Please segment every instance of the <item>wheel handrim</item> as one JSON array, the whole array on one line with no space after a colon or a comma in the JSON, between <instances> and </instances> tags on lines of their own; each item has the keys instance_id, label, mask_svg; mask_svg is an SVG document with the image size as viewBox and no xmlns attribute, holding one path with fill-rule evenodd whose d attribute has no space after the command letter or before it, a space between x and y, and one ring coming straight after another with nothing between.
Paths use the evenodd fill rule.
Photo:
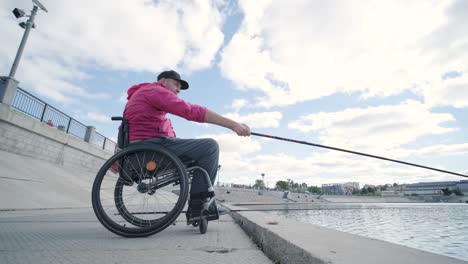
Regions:
<instances>
[{"instance_id":1,"label":"wheel handrim","mask_svg":"<svg viewBox=\"0 0 468 264\"><path fill-rule=\"evenodd\" d=\"M114 156L106 162L97 175L93 188L93 207L98 218L105 227L111 231L120 235L127 236L135 236L158 232L168 226L175 220L182 210L185 204L187 198L188 188L185 169L178 159L170 153L162 149L155 149L151 147L125 150ZM129 155L134 155L142 160L137 162L143 163L147 158L155 160L162 166L160 172L155 172L147 177L137 177L138 184L127 185L128 182L121 177L122 173L111 175L111 165L116 161L126 157ZM163 187L157 188L148 188L146 191L137 189L139 185L144 183L148 186L155 182L159 175L177 175L165 181L158 180L166 185L156 185ZM176 195L175 189L177 190L180 195ZM166 173L172 169L172 174Z\"/></svg>"}]
</instances>

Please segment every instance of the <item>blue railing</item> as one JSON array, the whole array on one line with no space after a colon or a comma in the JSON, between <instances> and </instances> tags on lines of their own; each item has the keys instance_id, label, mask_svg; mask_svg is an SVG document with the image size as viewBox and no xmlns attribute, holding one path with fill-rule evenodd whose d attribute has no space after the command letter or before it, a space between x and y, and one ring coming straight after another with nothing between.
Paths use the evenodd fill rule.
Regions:
<instances>
[{"instance_id":1,"label":"blue railing","mask_svg":"<svg viewBox=\"0 0 468 264\"><path fill-rule=\"evenodd\" d=\"M12 103L12 107L21 112L33 118L37 119L50 125L75 137L86 140L86 134L88 127L57 109L44 102L38 98L22 89L18 87ZM115 142L96 132L92 132L90 143L100 147L105 150L113 152L116 144Z\"/></svg>"}]
</instances>

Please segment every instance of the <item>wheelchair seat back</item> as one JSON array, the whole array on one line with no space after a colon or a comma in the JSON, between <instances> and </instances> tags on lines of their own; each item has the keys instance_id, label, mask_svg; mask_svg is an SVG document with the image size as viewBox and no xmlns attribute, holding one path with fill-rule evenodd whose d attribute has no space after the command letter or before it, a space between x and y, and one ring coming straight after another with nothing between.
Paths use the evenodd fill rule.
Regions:
<instances>
[{"instance_id":1,"label":"wheelchair seat back","mask_svg":"<svg viewBox=\"0 0 468 264\"><path fill-rule=\"evenodd\" d=\"M116 121L121 121L121 126L120 124L117 138L117 146L119 149L123 149L128 146L129 142L129 127L128 120L122 117L112 117L111 120Z\"/></svg>"}]
</instances>

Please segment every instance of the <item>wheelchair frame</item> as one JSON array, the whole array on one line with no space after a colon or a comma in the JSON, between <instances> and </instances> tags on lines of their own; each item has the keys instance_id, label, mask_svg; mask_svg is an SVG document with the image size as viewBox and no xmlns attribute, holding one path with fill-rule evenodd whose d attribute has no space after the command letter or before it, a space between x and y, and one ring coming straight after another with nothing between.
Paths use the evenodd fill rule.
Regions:
<instances>
[{"instance_id":1,"label":"wheelchair frame","mask_svg":"<svg viewBox=\"0 0 468 264\"><path fill-rule=\"evenodd\" d=\"M97 218L108 230L118 235L126 237L146 237L160 232L176 221L186 204L189 192L189 185L195 171L199 171L203 174L208 185L207 193L211 194L201 202L201 209L198 216L190 218L187 209L187 224L199 228L201 234L206 233L209 220L214 220L220 217L215 205L214 190L209 175L206 170L196 165L196 161L190 160L182 160L167 149L153 144L145 144L129 145L129 128L128 121L122 117L112 117L112 121L121 121L118 138L116 153L106 161L96 175L92 190L92 205ZM124 188L133 188L136 182L136 190L132 193L147 195L157 195L157 191L167 186L178 186L182 189L178 194L173 191L178 197L173 209L169 211L141 212L132 212L128 209L123 196ZM115 185L107 193L103 193L103 183L110 170L119 175ZM164 214L161 219L148 220L139 217L146 214ZM144 162L147 153L153 153L153 157L147 162L145 166L141 166L140 157ZM158 172L160 166L172 167L167 171ZM111 197L106 200L114 205L104 205L105 197ZM215 214L210 214L209 210L213 205L215 209ZM107 209L117 210L115 214L107 213ZM112 218L116 215L122 218L118 221ZM134 156L138 161L136 165L132 160ZM157 162L154 156L161 157ZM112 169L116 163L118 169ZM142 157L137 153L144 153ZM135 179L135 175L140 176Z\"/></svg>"}]
</instances>

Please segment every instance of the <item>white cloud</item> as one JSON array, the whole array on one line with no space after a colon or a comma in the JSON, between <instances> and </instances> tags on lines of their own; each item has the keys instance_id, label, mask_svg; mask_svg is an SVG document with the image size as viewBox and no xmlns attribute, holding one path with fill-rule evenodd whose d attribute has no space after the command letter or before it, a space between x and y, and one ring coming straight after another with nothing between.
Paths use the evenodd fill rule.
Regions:
<instances>
[{"instance_id":1,"label":"white cloud","mask_svg":"<svg viewBox=\"0 0 468 264\"><path fill-rule=\"evenodd\" d=\"M262 43L260 39L237 33L233 38L228 46L222 51L222 61L220 64L223 76L228 79L233 80L242 88L254 87L260 89L266 93L276 91L271 86L268 80L264 77L268 71L272 73L274 66L267 51L261 51L260 47Z\"/></svg>"},{"instance_id":2,"label":"white cloud","mask_svg":"<svg viewBox=\"0 0 468 264\"><path fill-rule=\"evenodd\" d=\"M459 33L466 28L468 21L467 11L468 9L468 2L464 0L454 0L447 3L451 3L444 11L444 23L423 40L425 48L424 52L429 53L434 56L437 62L445 63L451 67L447 69L447 71L456 69L456 68L461 66L467 72L467 66L468 54L466 48L468 44L468 35Z\"/></svg>"},{"instance_id":3,"label":"white cloud","mask_svg":"<svg viewBox=\"0 0 468 264\"><path fill-rule=\"evenodd\" d=\"M393 152L394 154L399 153L400 155L404 153L404 156L416 156L423 157L421 156L432 157L455 156L459 155L460 156L468 156L468 143L463 143L461 144L439 144L421 148L417 149L397 149Z\"/></svg>"},{"instance_id":4,"label":"white cloud","mask_svg":"<svg viewBox=\"0 0 468 264\"><path fill-rule=\"evenodd\" d=\"M446 122L454 121L454 117L448 113L433 113L429 111L428 106L416 101L409 100L402 104L362 108L347 109L339 112L326 113L322 112L301 117L300 120L294 121L289 124L290 128L297 129L303 132L308 132L313 131L319 133L320 141L325 144L336 146L347 146L347 148L352 148L356 147L363 150L388 150L416 140L425 135L434 135L447 134L456 130L456 128L450 127L446 127Z\"/></svg>"},{"instance_id":5,"label":"white cloud","mask_svg":"<svg viewBox=\"0 0 468 264\"><path fill-rule=\"evenodd\" d=\"M266 155L258 155L254 157L247 156L237 153L222 153L220 161L222 168L220 172L220 182L229 183L253 184L256 179L261 179L261 173L265 173L265 180L272 188L277 181L291 179L296 182L300 183L304 182L310 185L319 185L329 183L359 182L361 186L365 184L410 183L428 181L459 180L459 177L418 168L402 165L398 165L392 162L384 161L342 153L329 151L327 152L318 152L309 156L298 158L289 154L281 153Z\"/></svg>"},{"instance_id":6,"label":"white cloud","mask_svg":"<svg viewBox=\"0 0 468 264\"><path fill-rule=\"evenodd\" d=\"M272 127L274 128L278 127L282 118L282 114L279 112L263 112L259 113L255 113L244 115L242 116L236 113L230 113L225 115L226 117L237 121L237 122L244 123L248 125L252 128L268 128Z\"/></svg>"},{"instance_id":7,"label":"white cloud","mask_svg":"<svg viewBox=\"0 0 468 264\"><path fill-rule=\"evenodd\" d=\"M255 165L245 158L242 154L233 152L220 152L220 161L221 169L218 173L218 178L220 182L227 183L252 184L255 180L257 175L257 170L255 169Z\"/></svg>"},{"instance_id":8,"label":"white cloud","mask_svg":"<svg viewBox=\"0 0 468 264\"><path fill-rule=\"evenodd\" d=\"M122 93L119 97L118 100L119 103L126 104L127 102L127 92Z\"/></svg>"},{"instance_id":9,"label":"white cloud","mask_svg":"<svg viewBox=\"0 0 468 264\"><path fill-rule=\"evenodd\" d=\"M39 94L44 95L56 101L64 103L76 103L80 101L80 99L89 99L96 100L108 99L111 97L109 94L96 92L91 92L87 89L79 85L75 84L73 80L82 80L88 78L88 75L72 65L65 67L59 63L39 57L35 57L28 60L23 61L21 66L24 71L29 73L21 79L21 83L18 85L24 89L32 90Z\"/></svg>"},{"instance_id":10,"label":"white cloud","mask_svg":"<svg viewBox=\"0 0 468 264\"><path fill-rule=\"evenodd\" d=\"M298 121L291 122L290 127L305 132L317 132L321 143L328 145L405 161L430 166L449 171L459 166L450 165L442 161L468 155L468 144L441 144L416 148L408 148L407 145L426 135L448 135L458 129L450 126L455 118L449 113L432 113L428 105L415 101L410 100L398 105L386 105L373 107L348 109L338 112L320 113L304 116ZM218 141L228 143L229 152L222 151L220 161L223 166L221 173L221 182L253 184L256 179L261 179L260 173L266 173L265 180L271 188L279 180L291 179L300 183L305 182L310 185L320 185L326 183L345 182L354 181L362 184L409 183L429 181L459 180L459 177L433 171L351 154L317 148L313 148L310 155L297 157L294 153L271 153L241 151L242 144L222 139ZM271 144L271 140L267 143L260 139L260 144ZM231 139L236 139L236 135L231 135Z\"/></svg>"},{"instance_id":11,"label":"white cloud","mask_svg":"<svg viewBox=\"0 0 468 264\"><path fill-rule=\"evenodd\" d=\"M425 85L421 87L423 96L426 103L432 106L450 106L460 108L468 107L468 75L464 74L463 76L456 78L445 80L440 81Z\"/></svg>"},{"instance_id":12,"label":"white cloud","mask_svg":"<svg viewBox=\"0 0 468 264\"><path fill-rule=\"evenodd\" d=\"M84 118L85 119L89 121L102 123L104 122L108 122L110 121L110 117L109 116L94 112L88 112Z\"/></svg>"},{"instance_id":13,"label":"white cloud","mask_svg":"<svg viewBox=\"0 0 468 264\"><path fill-rule=\"evenodd\" d=\"M391 158L406 157L449 157L453 155L466 156L466 145L460 144L427 146L418 150L405 148L407 144L432 135L444 135L448 137L459 128L454 115L447 113L437 113L430 110L434 106L466 107L468 60L467 37L461 33L467 20L467 1L406 1L402 0L387 2L372 0L355 2L337 1L295 1L293 5L288 1L245 1L238 1L245 16L240 29L222 51L219 66L224 77L233 81L241 90L254 90L262 95L256 98L257 105L265 107L284 106L308 100L321 98L338 93L360 93L363 97L395 95L408 90L422 97L424 102L406 101L400 104L348 109L337 112L319 113L304 116L299 120L290 123L289 127L305 132L315 132L323 144L372 153L383 153ZM243 167L246 171L230 173L234 179L249 179L252 184L261 171L267 173L267 178L275 181L290 178L297 182L322 183L356 181L367 183L412 182L438 180L458 180L459 178L429 171L351 155L331 152L296 159L293 155L279 154L252 157L236 157L252 165ZM465 73L461 77L442 81L442 76L451 71Z\"/></svg>"},{"instance_id":14,"label":"white cloud","mask_svg":"<svg viewBox=\"0 0 468 264\"><path fill-rule=\"evenodd\" d=\"M219 1L188 0L180 1L143 1L109 0L97 1L88 0L67 2L50 0L45 3L50 13L38 12L35 22L37 27L32 30L16 77L41 94L62 102L69 102L78 97L95 97L95 93L79 85L76 81L87 76L83 69L96 69L155 72L169 68L181 68L188 72L210 67L217 51L221 46L224 38L221 27L224 22L224 16L219 10L224 4ZM0 50L0 69L9 68L4 65L13 61L13 57L20 40L22 31L16 24L15 18L9 12L1 11L0 16L2 43ZM5 10L11 10L15 7L29 8L33 5L27 0L1 0L0 3ZM48 79L40 84L38 77ZM40 69L44 64L46 69Z\"/></svg>"},{"instance_id":15,"label":"white cloud","mask_svg":"<svg viewBox=\"0 0 468 264\"><path fill-rule=\"evenodd\" d=\"M215 139L218 143L220 147L220 151L226 153L233 153L246 154L261 150L261 144L257 141L253 140L249 137L241 137L234 134L215 134L211 135L203 135L198 138L211 138Z\"/></svg>"},{"instance_id":16,"label":"white cloud","mask_svg":"<svg viewBox=\"0 0 468 264\"><path fill-rule=\"evenodd\" d=\"M235 112L239 112L240 110L241 109L247 105L248 103L248 101L244 99L235 99L229 108L234 109Z\"/></svg>"},{"instance_id":17,"label":"white cloud","mask_svg":"<svg viewBox=\"0 0 468 264\"><path fill-rule=\"evenodd\" d=\"M287 1L263 1L259 3L250 1L240 1L240 5L245 15L240 31L235 34L231 41L223 50L220 65L224 77L232 80L243 89L255 89L263 92L265 97L257 98L259 104L266 107L277 105L287 105L302 101L318 98L340 92L362 92L364 97L393 95L407 89L416 92L420 91L419 86L429 83L436 83L445 72L467 67L468 50L460 48L466 46L468 38L462 34L457 34L466 20L466 9L454 9L456 5L467 5L461 1L393 1L385 3L373 0L359 1L359 3L338 1L304 1L295 1L293 6ZM439 59L448 50L455 55ZM450 25L459 30L455 32Z\"/></svg>"},{"instance_id":18,"label":"white cloud","mask_svg":"<svg viewBox=\"0 0 468 264\"><path fill-rule=\"evenodd\" d=\"M220 145L220 162L222 166L219 176L221 183L228 183L253 184L256 179L261 179L261 173L265 173L265 180L272 188L278 180L292 179L296 182L305 182L309 185L319 185L329 183L356 181L362 185L367 184L404 183L410 183L428 181L459 180L459 177L381 160L333 151L326 151L316 148L307 156L296 157L293 153L277 153L273 154L261 153L263 140L255 141L250 138L244 138L231 134L221 134L219 135L206 135L202 136L216 139ZM324 120L332 119L329 124L321 123L316 126L330 126L332 130L336 130L351 120L356 121L355 125L364 129L368 120L378 121L382 118L390 121L403 117L406 110L415 108L415 114L411 117L427 122L430 129L444 134L445 129L437 126L439 121L450 120L450 116L431 116L431 113L425 112L423 105L416 102L410 101L406 105L364 109L352 109L351 113L337 113L337 117L329 116L322 116ZM369 153L378 154L388 158L398 159L402 157L421 158L427 160L434 157L437 159L454 155L466 155L468 151L468 144L454 144L450 145L440 145L416 149L398 147L383 151ZM413 134L418 135L417 128L423 129L421 123L417 122L411 125L417 129L403 138L398 143L406 142ZM366 142L376 140L367 134L363 137L356 139L360 145L371 144ZM422 164L450 170L440 163ZM388 132L386 140L393 141L392 137L397 133ZM385 121L381 121L379 125L385 125ZM412 119L408 117L402 120ZM435 119L429 122L428 119ZM374 111L376 115L371 115Z\"/></svg>"},{"instance_id":19,"label":"white cloud","mask_svg":"<svg viewBox=\"0 0 468 264\"><path fill-rule=\"evenodd\" d=\"M180 2L178 8L183 9L182 26L186 40L190 45L186 49L185 59L183 63L184 67L189 71L201 69L211 66L217 52L223 43L224 36L220 28L224 19L223 14L218 11L216 3L220 1L213 1L211 2L200 0L194 1L184 1ZM169 1L167 2L171 3L174 1Z\"/></svg>"}]
</instances>

